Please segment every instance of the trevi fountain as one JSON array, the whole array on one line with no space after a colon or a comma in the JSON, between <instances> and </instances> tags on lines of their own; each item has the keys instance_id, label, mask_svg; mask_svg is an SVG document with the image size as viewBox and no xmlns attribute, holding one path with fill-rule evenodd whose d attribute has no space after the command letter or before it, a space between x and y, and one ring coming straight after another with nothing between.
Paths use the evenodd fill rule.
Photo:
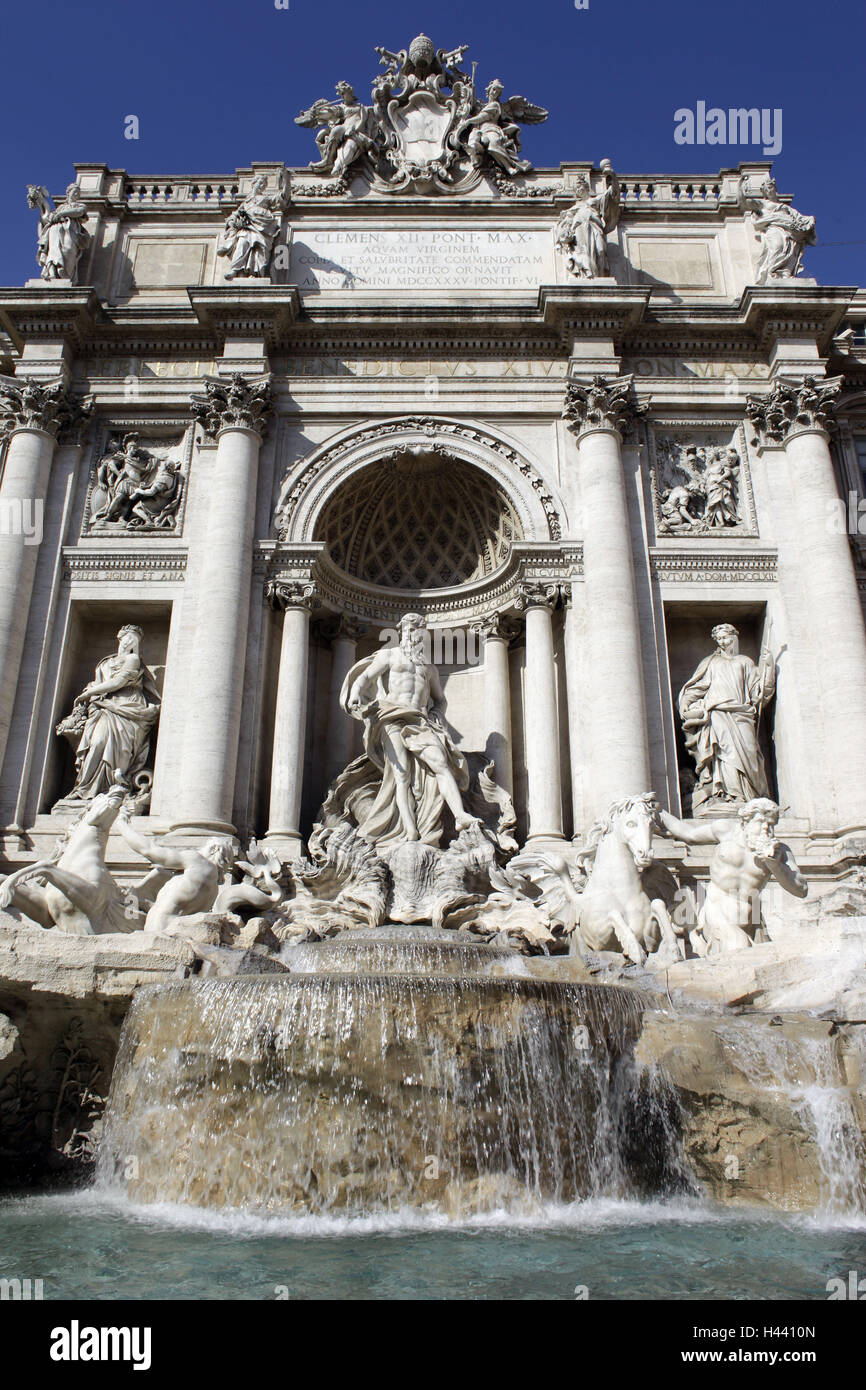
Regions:
<instances>
[{"instance_id":1,"label":"trevi fountain","mask_svg":"<svg viewBox=\"0 0 866 1390\"><path fill-rule=\"evenodd\" d=\"M0 289L0 853L0 1223L29 1250L51 1222L79 1249L55 1280L94 1297L148 1297L147 1232L182 1229L196 1269L163 1249L159 1296L202 1298L218 1279L208 1239L260 1240L261 1281L342 1297L388 1233L400 1269L378 1297L510 1290L549 1251L536 1296L645 1297L818 1296L866 1220L866 548L840 518L866 472L866 291L819 284L807 274L815 227L758 161L690 178L620 174L605 157L536 170L526 156L546 110L422 34L400 51L381 47L329 96L298 88L311 144L309 168L259 163L205 181L78 164L65 195L30 186L38 271L24 287ZM94 1250L124 1230L126 1274L102 1283Z\"/></svg>"}]
</instances>

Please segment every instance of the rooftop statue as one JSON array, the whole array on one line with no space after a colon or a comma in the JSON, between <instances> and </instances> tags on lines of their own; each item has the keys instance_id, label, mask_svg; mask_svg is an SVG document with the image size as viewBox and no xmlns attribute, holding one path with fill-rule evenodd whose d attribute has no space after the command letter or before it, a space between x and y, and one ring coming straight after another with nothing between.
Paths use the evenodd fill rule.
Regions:
<instances>
[{"instance_id":1,"label":"rooftop statue","mask_svg":"<svg viewBox=\"0 0 866 1390\"><path fill-rule=\"evenodd\" d=\"M217 246L217 255L231 258L225 274L226 280L241 277L267 278L273 245L279 232L286 199L285 191L281 190L270 194L266 193L268 179L264 174L253 179L251 189L238 208L229 215Z\"/></svg>"},{"instance_id":2,"label":"rooftop statue","mask_svg":"<svg viewBox=\"0 0 866 1390\"><path fill-rule=\"evenodd\" d=\"M76 182L68 186L64 199L52 209L47 190L44 186L28 185L27 200L29 208L39 210L40 216L38 235L37 261L41 267L41 278L46 281L64 279L74 283L80 258L90 238L86 227L87 211Z\"/></svg>"},{"instance_id":3,"label":"rooftop statue","mask_svg":"<svg viewBox=\"0 0 866 1390\"><path fill-rule=\"evenodd\" d=\"M740 182L740 204L750 214L753 225L760 238L760 255L757 270L757 283L762 285L775 280L791 278L801 274L804 247L816 245L815 218L800 213L779 199L775 180L769 177L762 181L756 195L750 191L748 178L744 175Z\"/></svg>"},{"instance_id":4,"label":"rooftop statue","mask_svg":"<svg viewBox=\"0 0 866 1390\"><path fill-rule=\"evenodd\" d=\"M564 256L567 270L577 278L598 278L610 275L606 237L616 226L620 209L620 189L619 182L609 160L603 159L600 163L603 179L602 188L594 195L587 181L581 177L575 188L575 203L561 215L556 228L556 242Z\"/></svg>"},{"instance_id":5,"label":"rooftop statue","mask_svg":"<svg viewBox=\"0 0 866 1390\"><path fill-rule=\"evenodd\" d=\"M532 165L520 156L520 124L540 123L547 119L548 111L517 95L503 102L503 84L497 79L489 83L482 99L476 94L475 63L470 74L461 67L467 46L436 50L431 40L422 33L407 48L396 53L382 47L376 48L383 71L374 79L369 107L358 100L347 81L337 84L337 102L322 98L296 117L296 124L321 128L316 136L321 158L310 165L311 171L344 180L351 174L363 172L380 192L410 189L427 192L459 192L475 186L484 173L509 178L528 171Z\"/></svg>"}]
</instances>

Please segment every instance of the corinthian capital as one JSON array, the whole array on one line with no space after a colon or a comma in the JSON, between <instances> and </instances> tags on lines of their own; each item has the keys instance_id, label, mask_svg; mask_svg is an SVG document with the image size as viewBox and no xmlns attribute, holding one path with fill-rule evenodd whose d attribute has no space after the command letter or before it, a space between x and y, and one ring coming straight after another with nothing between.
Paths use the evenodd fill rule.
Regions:
<instances>
[{"instance_id":1,"label":"corinthian capital","mask_svg":"<svg viewBox=\"0 0 866 1390\"><path fill-rule=\"evenodd\" d=\"M515 607L520 611L525 611L530 608L543 607L552 611L556 604L559 597L559 584L543 580L525 580L518 585L514 601Z\"/></svg>"},{"instance_id":2,"label":"corinthian capital","mask_svg":"<svg viewBox=\"0 0 866 1390\"><path fill-rule=\"evenodd\" d=\"M217 379L206 380L204 393L193 393L190 397L193 415L208 435L215 436L225 428L246 428L263 435L266 422L272 408L270 378L265 378L252 383L240 374L234 374L228 382Z\"/></svg>"},{"instance_id":3,"label":"corinthian capital","mask_svg":"<svg viewBox=\"0 0 866 1390\"><path fill-rule=\"evenodd\" d=\"M272 580L267 581L265 585L265 599L271 607L278 611L284 611L290 608L301 608L311 611L316 606L317 592L315 583L310 580Z\"/></svg>"},{"instance_id":4,"label":"corinthian capital","mask_svg":"<svg viewBox=\"0 0 866 1390\"><path fill-rule=\"evenodd\" d=\"M562 414L569 428L578 436L585 432L602 429L617 431L622 434L635 417L644 413L647 404L637 399L633 391L633 379L631 375L617 378L610 381L597 374L590 385L570 380L566 388L566 397Z\"/></svg>"},{"instance_id":5,"label":"corinthian capital","mask_svg":"<svg viewBox=\"0 0 866 1390\"><path fill-rule=\"evenodd\" d=\"M42 383L26 377L19 378L3 377L0 381L0 440L20 429L36 429L51 434L56 438L60 432L79 424L89 416L93 407L93 397L77 397L70 394L62 382Z\"/></svg>"},{"instance_id":6,"label":"corinthian capital","mask_svg":"<svg viewBox=\"0 0 866 1390\"><path fill-rule=\"evenodd\" d=\"M521 629L520 624L513 618L498 612L487 616L470 626L485 640L498 639L508 643L518 635Z\"/></svg>"},{"instance_id":7,"label":"corinthian capital","mask_svg":"<svg viewBox=\"0 0 866 1390\"><path fill-rule=\"evenodd\" d=\"M766 396L747 395L745 411L763 444L783 444L790 435L807 430L821 430L828 434L837 428L836 417L836 403L842 378L817 381L812 376L805 376L802 383L777 381Z\"/></svg>"}]
</instances>

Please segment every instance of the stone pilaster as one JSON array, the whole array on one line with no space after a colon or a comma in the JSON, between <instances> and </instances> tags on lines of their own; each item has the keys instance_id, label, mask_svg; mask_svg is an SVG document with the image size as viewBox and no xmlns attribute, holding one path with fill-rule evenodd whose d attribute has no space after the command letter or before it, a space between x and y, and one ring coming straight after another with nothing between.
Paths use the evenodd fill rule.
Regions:
<instances>
[{"instance_id":1,"label":"stone pilaster","mask_svg":"<svg viewBox=\"0 0 866 1390\"><path fill-rule=\"evenodd\" d=\"M63 382L43 383L26 378L0 378L0 439L6 445L0 493L0 685L0 766L5 752L26 635L48 486L59 433L84 418L91 408L91 401L71 397Z\"/></svg>"},{"instance_id":2,"label":"stone pilaster","mask_svg":"<svg viewBox=\"0 0 866 1390\"><path fill-rule=\"evenodd\" d=\"M603 814L613 801L649 790L651 778L639 618L635 585L635 573L622 452L623 429L646 407L634 398L631 376L608 380L596 375L590 385L569 381L563 415L577 442L584 559L585 648L584 665L596 694L587 713L588 745L583 751L587 800L586 813L592 820Z\"/></svg>"},{"instance_id":3,"label":"stone pilaster","mask_svg":"<svg viewBox=\"0 0 866 1390\"><path fill-rule=\"evenodd\" d=\"M817 812L822 828L843 829L866 824L866 634L849 540L839 527L840 502L828 436L836 428L835 407L840 383L805 376L801 382L776 382L765 397L748 396L746 410L767 453L768 467L773 468L773 451L784 469L784 486L790 498L792 523L779 531L779 574L792 644L819 676L810 700L808 691L800 690L808 748L803 752L813 770ZM780 694L784 699L785 661L780 666Z\"/></svg>"},{"instance_id":4,"label":"stone pilaster","mask_svg":"<svg viewBox=\"0 0 866 1390\"><path fill-rule=\"evenodd\" d=\"M218 441L207 488L209 498L205 545L194 571L196 614L196 633L188 688L191 705L187 726L181 808L176 825L208 831L231 829L241 716L252 572L252 556L259 457L265 421L271 405L268 380L251 383L237 374L228 382L209 380L204 393L191 397L194 415L207 434Z\"/></svg>"},{"instance_id":5,"label":"stone pilaster","mask_svg":"<svg viewBox=\"0 0 866 1390\"><path fill-rule=\"evenodd\" d=\"M307 695L309 660L310 615L316 603L316 588L312 581L271 581L266 584L266 600L277 610L282 612L283 620L274 725L269 816L267 839L278 854L288 858L297 858L304 852L300 831L300 818L304 771L307 720Z\"/></svg>"},{"instance_id":6,"label":"stone pilaster","mask_svg":"<svg viewBox=\"0 0 866 1390\"><path fill-rule=\"evenodd\" d=\"M552 615L559 596L558 584L540 581L526 581L519 586L515 605L525 613L526 633L526 671L524 696L525 748L527 771L527 840L561 839L563 834L556 668L554 654Z\"/></svg>"}]
</instances>

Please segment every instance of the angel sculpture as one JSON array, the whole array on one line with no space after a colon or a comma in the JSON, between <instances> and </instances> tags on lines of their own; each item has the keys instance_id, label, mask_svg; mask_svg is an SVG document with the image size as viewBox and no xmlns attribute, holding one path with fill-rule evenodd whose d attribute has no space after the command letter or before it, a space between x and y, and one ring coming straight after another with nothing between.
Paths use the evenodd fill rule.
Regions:
<instances>
[{"instance_id":1,"label":"angel sculpture","mask_svg":"<svg viewBox=\"0 0 866 1390\"><path fill-rule=\"evenodd\" d=\"M484 105L475 114L464 120L455 133L455 140L465 142L472 165L479 169L488 155L507 175L526 172L532 167L530 162L519 157L521 145L518 121L525 124L540 124L548 118L548 110L529 102L521 96L514 96L505 102L501 102L503 83L496 78L486 88Z\"/></svg>"},{"instance_id":2,"label":"angel sculpture","mask_svg":"<svg viewBox=\"0 0 866 1390\"><path fill-rule=\"evenodd\" d=\"M605 159L600 162L604 182L600 191L594 196L586 179L580 179L576 185L574 204L562 214L556 228L556 243L564 256L567 270L577 278L597 278L609 275L610 269L608 260L606 236L617 224L620 207L620 185L609 160Z\"/></svg>"},{"instance_id":3,"label":"angel sculpture","mask_svg":"<svg viewBox=\"0 0 866 1390\"><path fill-rule=\"evenodd\" d=\"M642 966L650 952L658 959L674 961L684 957L684 948L678 937L685 929L674 925L662 896L649 897L643 875L662 872L654 863L652 851L653 831L658 828L658 804L652 792L613 803L606 815L593 826L578 857L580 865L576 873L562 856L539 854L527 850L510 862L509 871L533 883L541 892L536 904L569 934L573 934L577 953L611 951L623 954L628 961Z\"/></svg>"},{"instance_id":4,"label":"angel sculpture","mask_svg":"<svg viewBox=\"0 0 866 1390\"><path fill-rule=\"evenodd\" d=\"M337 179L345 177L353 164L365 153L370 153L376 148L375 127L370 109L357 100L354 90L349 83L343 81L336 83L337 103L322 97L295 118L295 123L308 128L321 127L315 138L322 157L308 166L312 172L334 175Z\"/></svg>"}]
</instances>

